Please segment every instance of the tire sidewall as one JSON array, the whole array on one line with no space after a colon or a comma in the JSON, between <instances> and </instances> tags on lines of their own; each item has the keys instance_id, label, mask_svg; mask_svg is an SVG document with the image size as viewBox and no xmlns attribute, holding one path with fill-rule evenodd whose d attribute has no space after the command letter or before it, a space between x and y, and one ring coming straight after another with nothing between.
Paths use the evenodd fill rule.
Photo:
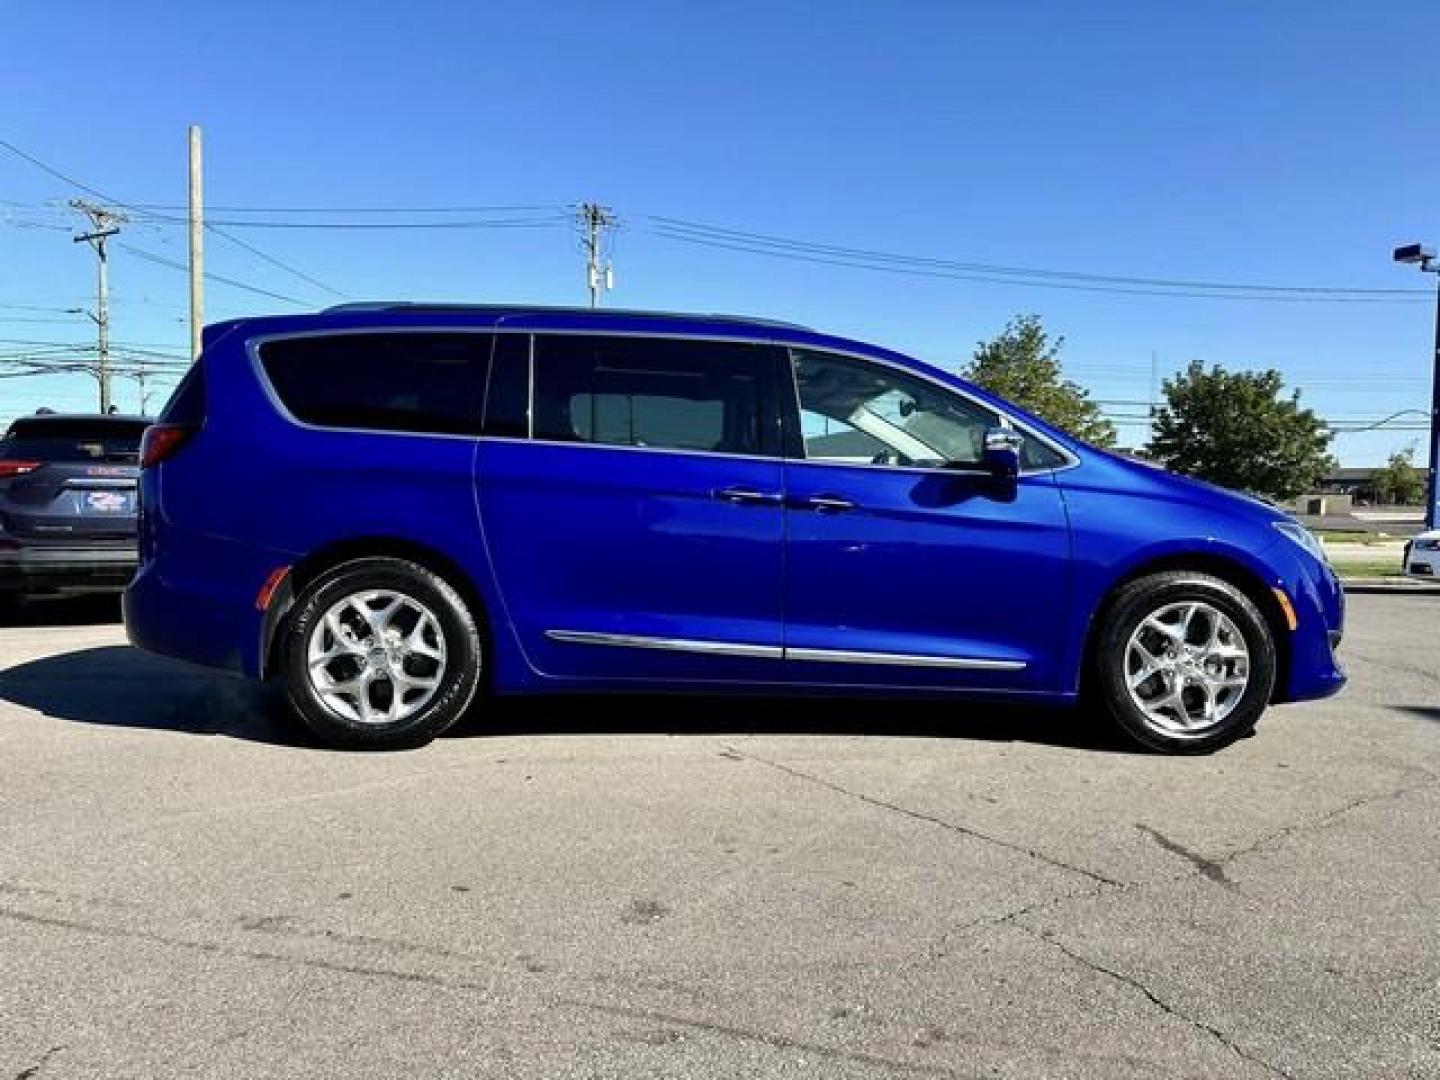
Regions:
<instances>
[{"instance_id":1,"label":"tire sidewall","mask_svg":"<svg viewBox=\"0 0 1440 1080\"><path fill-rule=\"evenodd\" d=\"M1252 729L1270 701L1276 677L1276 648L1268 623L1250 599L1225 581L1202 574L1164 574L1135 582L1119 596L1107 620L1096 655L1097 681L1106 705L1121 728L1147 748L1173 753L1202 753L1224 746ZM1131 699L1126 671L1126 652L1131 634L1144 619L1161 607L1190 600L1207 602L1228 616L1239 630L1249 651L1249 682L1239 702L1220 725L1200 737L1182 738L1156 729L1143 711Z\"/></svg>"},{"instance_id":2,"label":"tire sidewall","mask_svg":"<svg viewBox=\"0 0 1440 1080\"><path fill-rule=\"evenodd\" d=\"M474 618L458 593L436 574L416 564L401 559L369 558L347 563L324 574L304 590L289 619L281 680L287 700L308 728L326 744L355 748L416 746L430 741L456 722L474 698L480 682L483 655L482 640ZM388 724L368 724L350 720L331 710L317 695L308 677L307 648L316 624L333 605L349 595L370 589L387 589L413 597L434 613L446 642L446 670L439 690L426 706L404 720Z\"/></svg>"}]
</instances>

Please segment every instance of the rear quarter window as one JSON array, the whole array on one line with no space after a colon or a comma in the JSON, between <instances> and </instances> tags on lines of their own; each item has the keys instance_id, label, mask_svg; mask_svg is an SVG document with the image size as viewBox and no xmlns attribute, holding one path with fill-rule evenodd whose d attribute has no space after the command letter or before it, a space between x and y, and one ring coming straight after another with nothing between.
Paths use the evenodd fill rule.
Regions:
<instances>
[{"instance_id":1,"label":"rear quarter window","mask_svg":"<svg viewBox=\"0 0 1440 1080\"><path fill-rule=\"evenodd\" d=\"M145 422L80 417L75 419L19 420L14 422L0 441L0 458L52 462L87 462L134 463L138 461L139 442L146 426Z\"/></svg>"},{"instance_id":2,"label":"rear quarter window","mask_svg":"<svg viewBox=\"0 0 1440 1080\"><path fill-rule=\"evenodd\" d=\"M391 332L327 334L268 341L258 348L263 371L284 408L299 421L320 427L466 435L479 433L481 405L494 335L486 333Z\"/></svg>"}]
</instances>

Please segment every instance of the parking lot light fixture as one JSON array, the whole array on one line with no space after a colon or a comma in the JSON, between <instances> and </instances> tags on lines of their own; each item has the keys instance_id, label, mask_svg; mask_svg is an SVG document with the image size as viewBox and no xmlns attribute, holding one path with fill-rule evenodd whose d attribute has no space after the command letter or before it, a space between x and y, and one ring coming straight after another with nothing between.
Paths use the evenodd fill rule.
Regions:
<instances>
[{"instance_id":1,"label":"parking lot light fixture","mask_svg":"<svg viewBox=\"0 0 1440 1080\"><path fill-rule=\"evenodd\" d=\"M1429 467L1425 519L1426 529L1440 528L1440 485L1436 482L1440 473L1440 262L1434 249L1418 243L1395 248L1392 256L1395 262L1415 266L1421 271L1437 275L1435 326L1432 361L1432 390Z\"/></svg>"}]
</instances>

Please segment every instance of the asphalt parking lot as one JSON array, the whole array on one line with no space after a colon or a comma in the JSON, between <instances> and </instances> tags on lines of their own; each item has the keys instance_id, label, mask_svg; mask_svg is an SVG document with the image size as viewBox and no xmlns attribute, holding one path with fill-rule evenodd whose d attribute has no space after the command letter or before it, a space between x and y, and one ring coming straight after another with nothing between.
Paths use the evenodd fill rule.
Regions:
<instances>
[{"instance_id":1,"label":"asphalt parking lot","mask_svg":"<svg viewBox=\"0 0 1440 1080\"><path fill-rule=\"evenodd\" d=\"M647 701L518 701L424 750L384 755L325 752L300 744L246 686L133 652L103 604L38 607L0 630L0 1077L502 1076L507 1077L1436 1077L1440 1064L1440 594L1353 596L1345 655L1353 683L1340 699L1272 711L1256 736L1210 758L1169 759L1132 753L1077 717L919 703Z\"/></svg>"}]
</instances>

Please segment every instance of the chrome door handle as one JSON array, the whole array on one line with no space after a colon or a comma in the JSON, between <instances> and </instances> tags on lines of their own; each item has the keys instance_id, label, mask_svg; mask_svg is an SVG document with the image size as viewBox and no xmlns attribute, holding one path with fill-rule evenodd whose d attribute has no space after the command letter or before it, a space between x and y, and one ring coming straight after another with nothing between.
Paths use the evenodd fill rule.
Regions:
<instances>
[{"instance_id":1,"label":"chrome door handle","mask_svg":"<svg viewBox=\"0 0 1440 1080\"><path fill-rule=\"evenodd\" d=\"M769 493L743 487L727 487L712 491L712 498L738 505L780 505L783 497L778 493Z\"/></svg>"},{"instance_id":2,"label":"chrome door handle","mask_svg":"<svg viewBox=\"0 0 1440 1080\"><path fill-rule=\"evenodd\" d=\"M805 505L810 508L822 513L838 513L850 511L856 509L857 504L849 500L834 496L821 495L811 497L805 500Z\"/></svg>"}]
</instances>

